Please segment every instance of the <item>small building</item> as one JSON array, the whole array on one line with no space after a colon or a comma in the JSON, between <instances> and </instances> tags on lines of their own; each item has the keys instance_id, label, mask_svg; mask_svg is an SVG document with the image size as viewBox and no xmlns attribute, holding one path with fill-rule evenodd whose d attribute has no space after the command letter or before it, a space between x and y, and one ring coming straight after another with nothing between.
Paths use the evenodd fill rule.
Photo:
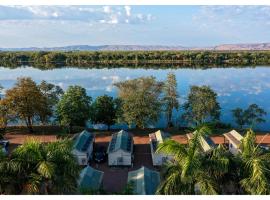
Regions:
<instances>
[{"instance_id":1,"label":"small building","mask_svg":"<svg viewBox=\"0 0 270 200\"><path fill-rule=\"evenodd\" d=\"M160 130L159 130L154 133L150 134L149 133L150 145L151 153L153 165L156 166L160 166L164 164L167 160L173 159L173 156L162 153L157 153L156 151L158 147L158 145L164 142L165 140L170 139L170 135L169 134L164 132Z\"/></svg>"},{"instance_id":2,"label":"small building","mask_svg":"<svg viewBox=\"0 0 270 200\"><path fill-rule=\"evenodd\" d=\"M112 135L112 138L109 144L107 152L108 154L108 165L111 166L130 166L132 165L133 155L133 138L131 134L123 130L120 131Z\"/></svg>"},{"instance_id":3,"label":"small building","mask_svg":"<svg viewBox=\"0 0 270 200\"><path fill-rule=\"evenodd\" d=\"M94 143L94 134L91 133L85 130L75 137L75 140L72 152L77 159L79 165L87 165L89 160L92 158L93 147Z\"/></svg>"},{"instance_id":4,"label":"small building","mask_svg":"<svg viewBox=\"0 0 270 200\"><path fill-rule=\"evenodd\" d=\"M242 138L243 140L243 136L241 134L234 130L233 130L227 133L223 134L228 143L229 147L229 151L233 154L235 155L239 153L240 152L242 151L239 148L239 147L241 143Z\"/></svg>"},{"instance_id":5,"label":"small building","mask_svg":"<svg viewBox=\"0 0 270 200\"><path fill-rule=\"evenodd\" d=\"M159 172L154 171L149 169L145 167L141 167L140 169L134 171L130 171L128 174L128 183L131 183L133 188L133 193L136 195L153 195L155 194L160 183L160 176Z\"/></svg>"},{"instance_id":6,"label":"small building","mask_svg":"<svg viewBox=\"0 0 270 200\"><path fill-rule=\"evenodd\" d=\"M89 166L85 166L87 167L83 168L80 174L79 180L78 181L78 185L80 189L83 189L96 190L100 189L101 185L102 185L104 172L97 170Z\"/></svg>"},{"instance_id":7,"label":"small building","mask_svg":"<svg viewBox=\"0 0 270 200\"><path fill-rule=\"evenodd\" d=\"M200 143L203 151L206 152L216 147L217 146L209 136L204 136L200 137ZM185 135L187 136L188 140L192 139L193 135L193 133L189 133Z\"/></svg>"}]
</instances>

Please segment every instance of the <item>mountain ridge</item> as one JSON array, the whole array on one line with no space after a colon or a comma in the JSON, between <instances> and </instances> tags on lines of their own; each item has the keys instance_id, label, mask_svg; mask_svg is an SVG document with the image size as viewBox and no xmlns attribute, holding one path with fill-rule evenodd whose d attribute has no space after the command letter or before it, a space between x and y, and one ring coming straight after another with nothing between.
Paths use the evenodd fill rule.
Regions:
<instances>
[{"instance_id":1,"label":"mountain ridge","mask_svg":"<svg viewBox=\"0 0 270 200\"><path fill-rule=\"evenodd\" d=\"M270 50L270 43L245 43L241 44L223 44L215 46L205 47L187 47L179 45L172 46L168 45L73 45L57 47L37 47L15 48L0 48L0 51L145 51L164 50L168 50L166 51L173 50L213 50L220 51L233 50L231 51L238 50Z\"/></svg>"}]
</instances>

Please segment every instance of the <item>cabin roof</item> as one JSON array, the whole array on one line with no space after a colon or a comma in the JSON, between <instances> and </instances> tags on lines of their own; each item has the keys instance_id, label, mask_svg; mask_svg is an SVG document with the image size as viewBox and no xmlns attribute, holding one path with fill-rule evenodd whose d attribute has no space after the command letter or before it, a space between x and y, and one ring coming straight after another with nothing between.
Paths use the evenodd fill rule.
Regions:
<instances>
[{"instance_id":1,"label":"cabin roof","mask_svg":"<svg viewBox=\"0 0 270 200\"><path fill-rule=\"evenodd\" d=\"M235 147L239 147L240 144L243 137L241 134L234 130L231 131L227 133L223 134L225 138L229 140L229 142L233 144Z\"/></svg>"},{"instance_id":2,"label":"cabin roof","mask_svg":"<svg viewBox=\"0 0 270 200\"><path fill-rule=\"evenodd\" d=\"M186 135L188 139L188 140L192 139L193 135L193 133L187 133Z\"/></svg>"},{"instance_id":3,"label":"cabin roof","mask_svg":"<svg viewBox=\"0 0 270 200\"><path fill-rule=\"evenodd\" d=\"M207 151L217 146L211 138L212 137L207 136L203 136L200 138L200 142L202 147L204 151ZM190 133L186 134L186 135L188 139L188 140L192 139L193 135L193 133Z\"/></svg>"},{"instance_id":4,"label":"cabin roof","mask_svg":"<svg viewBox=\"0 0 270 200\"><path fill-rule=\"evenodd\" d=\"M94 139L94 134L91 133L85 130L81 132L76 138L73 148L77 150L78 151L85 152L92 143Z\"/></svg>"},{"instance_id":5,"label":"cabin roof","mask_svg":"<svg viewBox=\"0 0 270 200\"><path fill-rule=\"evenodd\" d=\"M210 147L214 147L217 146L213 141L211 138L212 137L206 136L202 138L207 142L207 143Z\"/></svg>"},{"instance_id":6,"label":"cabin roof","mask_svg":"<svg viewBox=\"0 0 270 200\"><path fill-rule=\"evenodd\" d=\"M87 166L81 171L80 176L78 183L78 185L82 188L88 188L95 189L99 189L102 182L104 172L97 170L89 166Z\"/></svg>"},{"instance_id":7,"label":"cabin roof","mask_svg":"<svg viewBox=\"0 0 270 200\"><path fill-rule=\"evenodd\" d=\"M157 187L159 186L160 180L160 174L157 172L149 169L145 167L141 167L140 169L134 171L130 171L128 174L128 183L130 183L130 181L133 185L133 190L134 194L148 195L152 195L156 193Z\"/></svg>"},{"instance_id":8,"label":"cabin roof","mask_svg":"<svg viewBox=\"0 0 270 200\"><path fill-rule=\"evenodd\" d=\"M108 147L108 153L114 152L121 149L122 150L128 152L132 152L133 139L131 134L123 130L122 130L118 132L113 134L112 137L112 138Z\"/></svg>"},{"instance_id":9,"label":"cabin roof","mask_svg":"<svg viewBox=\"0 0 270 200\"><path fill-rule=\"evenodd\" d=\"M152 142L153 150L155 151L160 143L163 143L165 140L170 139L171 135L170 137L170 134L167 133L160 130L159 130L154 133L149 134L150 140L151 144Z\"/></svg>"}]
</instances>

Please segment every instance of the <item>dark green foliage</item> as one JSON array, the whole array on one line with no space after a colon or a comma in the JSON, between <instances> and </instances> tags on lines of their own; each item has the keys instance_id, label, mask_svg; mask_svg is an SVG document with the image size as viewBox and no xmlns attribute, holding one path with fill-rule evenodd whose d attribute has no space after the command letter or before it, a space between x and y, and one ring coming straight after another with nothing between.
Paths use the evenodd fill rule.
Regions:
<instances>
[{"instance_id":1,"label":"dark green foliage","mask_svg":"<svg viewBox=\"0 0 270 200\"><path fill-rule=\"evenodd\" d=\"M218 102L217 101L217 94L208 86L191 86L190 92L188 96L187 102L184 104L184 108L185 112L183 115L183 119L192 124L192 125L196 125L196 126L203 123L211 121L218 121L220 116L220 107Z\"/></svg>"},{"instance_id":2,"label":"dark green foliage","mask_svg":"<svg viewBox=\"0 0 270 200\"><path fill-rule=\"evenodd\" d=\"M122 105L123 117L124 121L130 125L135 125L140 128L144 128L148 125L157 121L160 115L162 103L161 99L161 95L163 84L162 82L158 82L154 77L142 77L136 79L120 82L115 84L119 91L118 95L122 101Z\"/></svg>"},{"instance_id":3,"label":"dark green foliage","mask_svg":"<svg viewBox=\"0 0 270 200\"><path fill-rule=\"evenodd\" d=\"M57 116L57 117L61 125L68 126L71 133L72 127L76 125L79 126L84 126L86 121L90 119L91 111L91 97L87 96L86 91L85 89L79 86L70 86L64 94L61 99L57 105L57 110L56 108Z\"/></svg>"},{"instance_id":4,"label":"dark green foliage","mask_svg":"<svg viewBox=\"0 0 270 200\"><path fill-rule=\"evenodd\" d=\"M109 129L111 125L113 125L117 120L117 111L121 109L119 106L119 100L117 99L112 99L114 98L106 95L104 95L96 98L92 105L93 114L91 115L92 117L92 121L95 123L103 123L109 126L108 127Z\"/></svg>"},{"instance_id":5,"label":"dark green foliage","mask_svg":"<svg viewBox=\"0 0 270 200\"><path fill-rule=\"evenodd\" d=\"M15 67L21 64L35 66L42 69L47 69L62 66L85 66L93 68L96 68L97 66L104 67L105 65L113 67L121 65L129 66L136 69L140 65L146 65L146 69L151 63L155 68L160 64L164 64L166 68L173 65L177 67L181 67L186 66L186 67L203 66L223 66L234 65L238 66L257 65L263 65L270 64L270 51L72 51L66 52L62 51L44 52L45 51L37 52L0 52L0 65L8 67Z\"/></svg>"},{"instance_id":6,"label":"dark green foliage","mask_svg":"<svg viewBox=\"0 0 270 200\"><path fill-rule=\"evenodd\" d=\"M240 127L241 128L245 125L247 125L251 127L255 127L257 124L265 122L264 116L267 114L265 111L256 104L251 104L248 108L244 110L240 108L235 108L237 109L232 110L233 116L234 117L236 122Z\"/></svg>"},{"instance_id":7,"label":"dark green foliage","mask_svg":"<svg viewBox=\"0 0 270 200\"><path fill-rule=\"evenodd\" d=\"M43 108L48 110L44 110L38 114L41 122L44 123L48 121L50 117L52 117L54 113L56 104L57 104L64 92L63 91L61 87L50 83L45 82L47 81L42 81L38 86L41 92L46 99L45 102L46 100L47 107L45 107Z\"/></svg>"},{"instance_id":8,"label":"dark green foliage","mask_svg":"<svg viewBox=\"0 0 270 200\"><path fill-rule=\"evenodd\" d=\"M77 177L78 179L80 169L71 151L72 149L72 142L68 140L62 140L46 144L33 140L28 140L28 141L14 150L10 157L0 158L0 192L6 194L70 194L74 194L77 190Z\"/></svg>"},{"instance_id":9,"label":"dark green foliage","mask_svg":"<svg viewBox=\"0 0 270 200\"><path fill-rule=\"evenodd\" d=\"M173 109L178 110L179 106L179 99L178 101L179 96L177 90L177 83L175 74L171 73L168 73L167 78L167 79L164 84L164 89L163 87L164 93L163 102L165 109L165 113L167 117L167 126L172 128L173 124L172 118L173 114Z\"/></svg>"}]
</instances>

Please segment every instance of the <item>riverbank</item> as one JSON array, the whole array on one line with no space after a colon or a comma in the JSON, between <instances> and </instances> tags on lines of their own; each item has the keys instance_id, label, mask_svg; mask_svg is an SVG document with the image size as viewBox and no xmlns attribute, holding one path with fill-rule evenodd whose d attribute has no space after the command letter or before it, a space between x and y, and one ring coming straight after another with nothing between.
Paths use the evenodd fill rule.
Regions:
<instances>
[{"instance_id":1,"label":"riverbank","mask_svg":"<svg viewBox=\"0 0 270 200\"><path fill-rule=\"evenodd\" d=\"M222 66L224 67L232 65L236 66L259 65L270 65L270 51L45 51L24 51L14 52L12 51L8 52L4 51L0 53L0 65L6 67L12 68L18 66L24 65L33 66L40 69L45 69L58 68L62 66L75 66L83 68L113 68L123 66L133 68L153 68L159 66L162 68L179 68L184 66L187 67L194 68L194 66L200 67L211 66Z\"/></svg>"}]
</instances>

